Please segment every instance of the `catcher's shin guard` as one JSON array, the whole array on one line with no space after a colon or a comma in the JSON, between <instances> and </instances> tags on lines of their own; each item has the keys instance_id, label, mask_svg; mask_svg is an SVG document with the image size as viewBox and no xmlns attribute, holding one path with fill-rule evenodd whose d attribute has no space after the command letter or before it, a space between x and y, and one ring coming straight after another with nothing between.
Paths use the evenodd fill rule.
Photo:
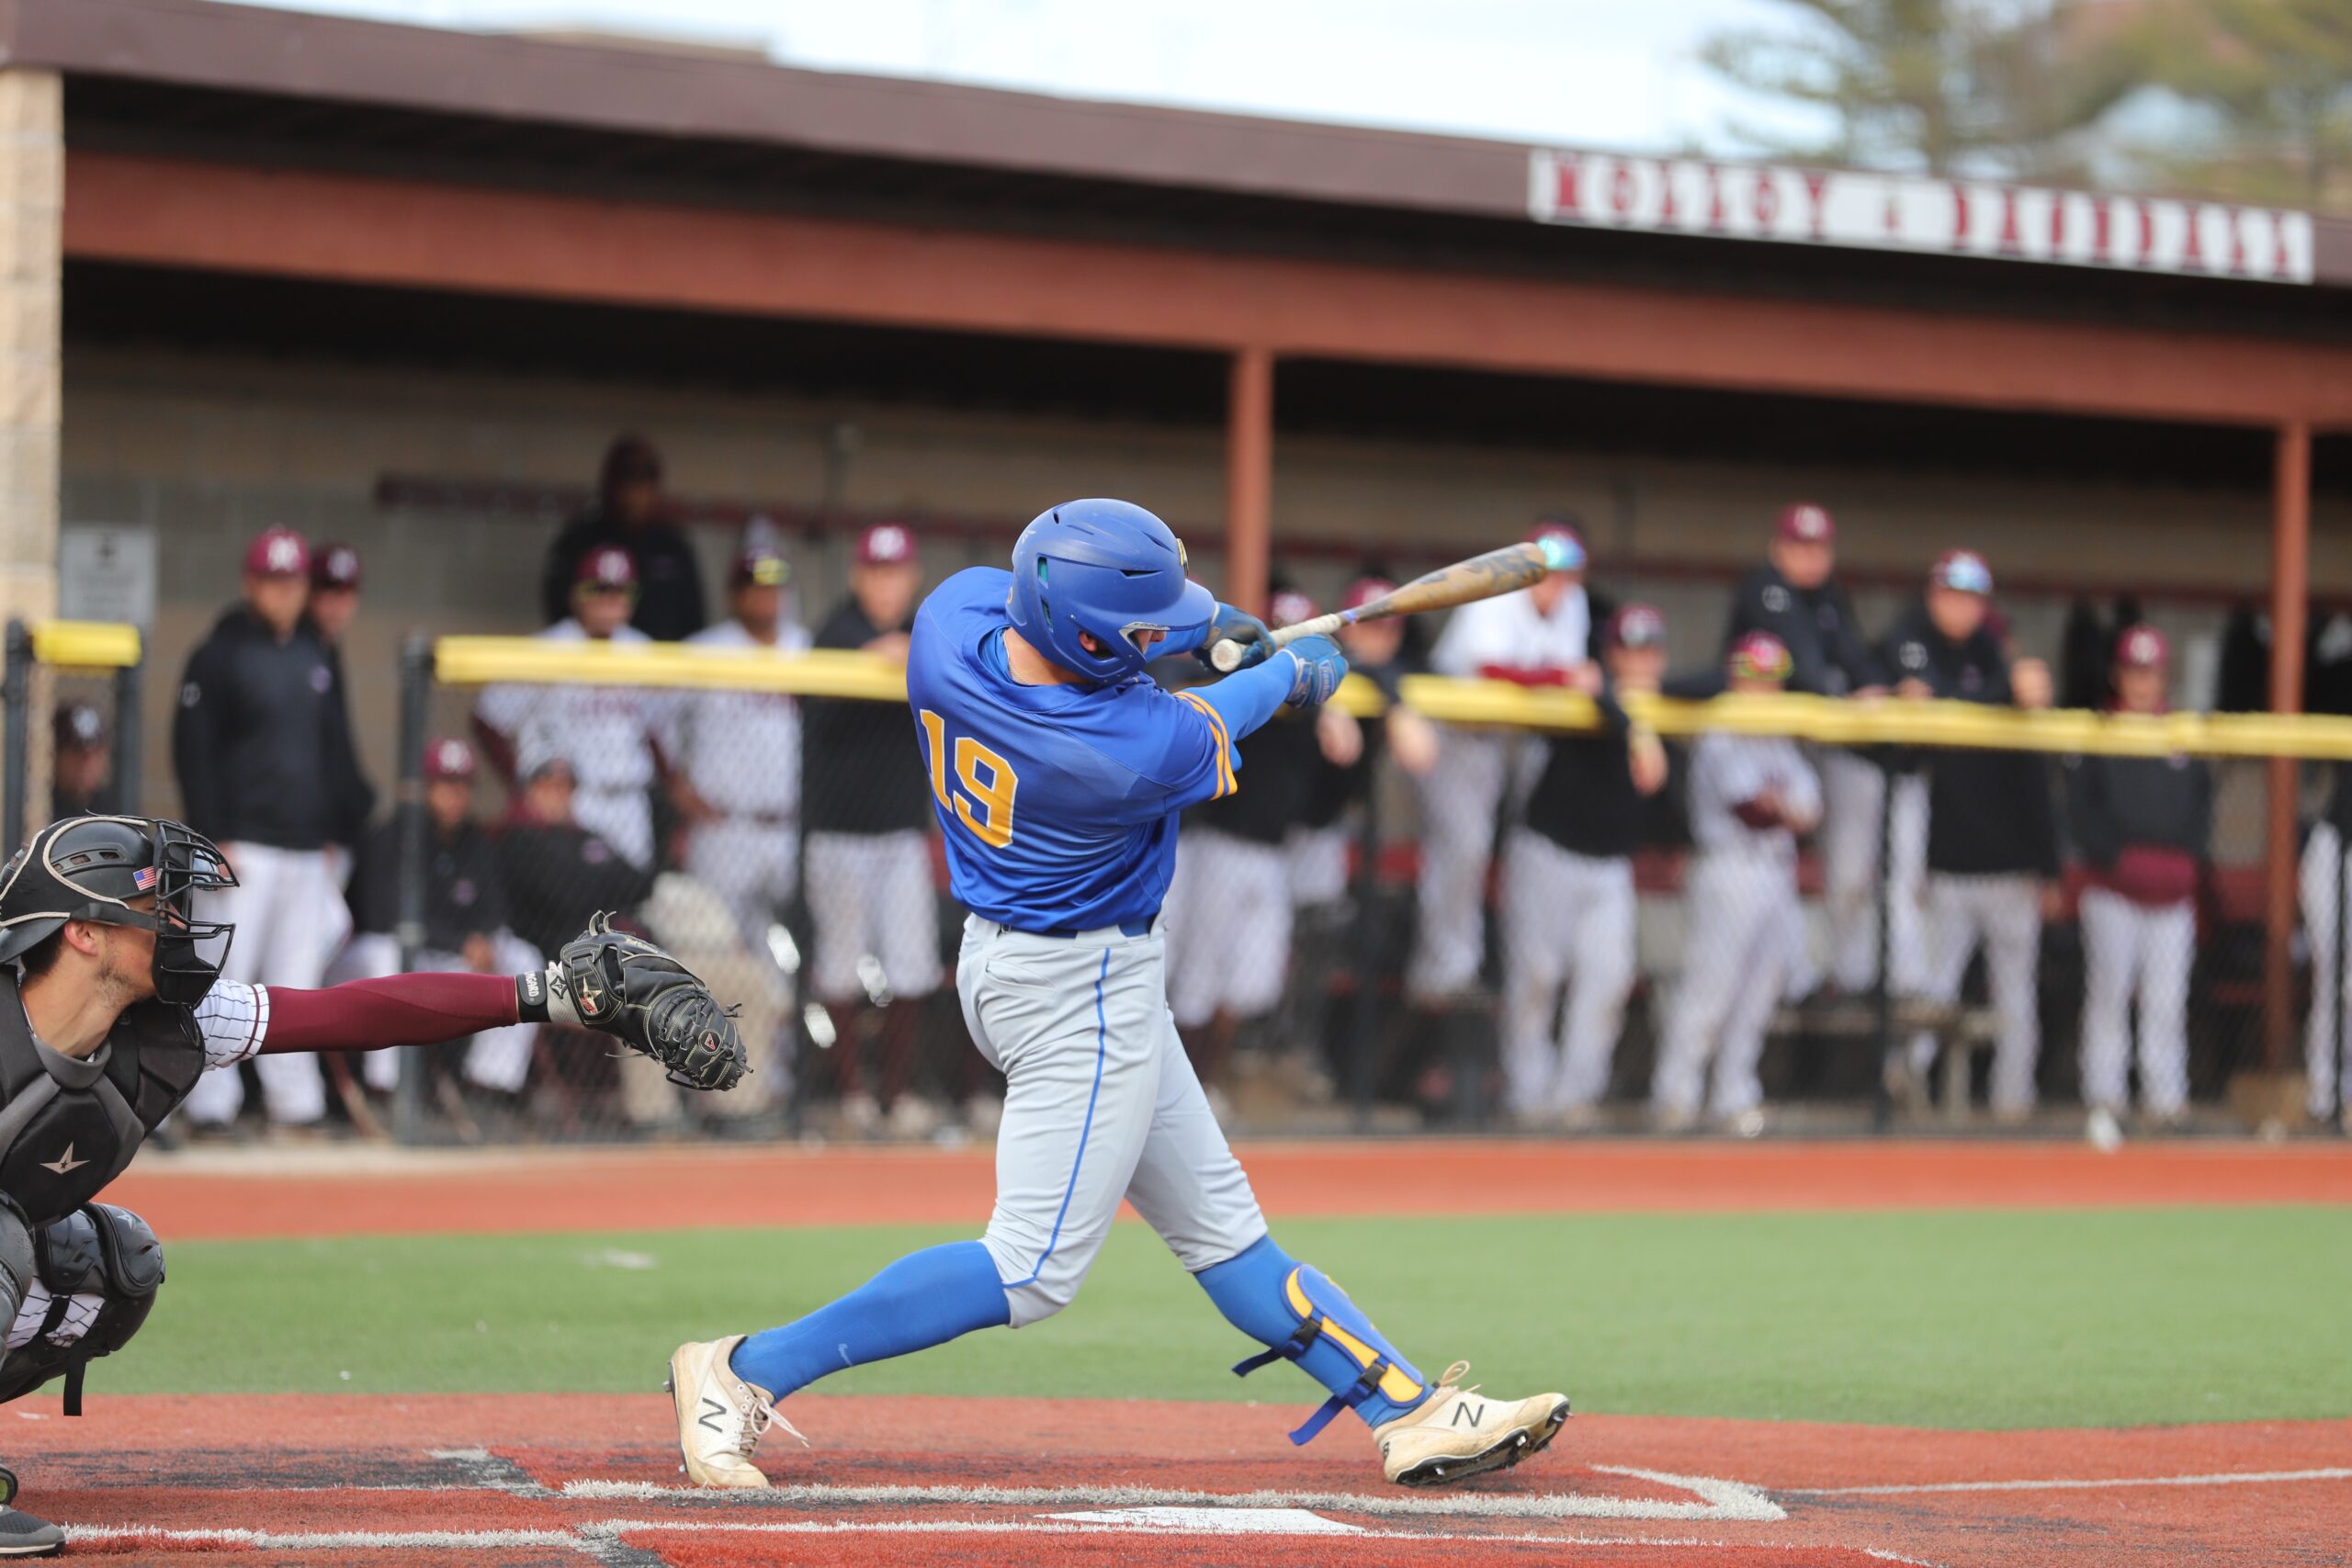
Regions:
<instances>
[{"instance_id":1,"label":"catcher's shin guard","mask_svg":"<svg viewBox=\"0 0 2352 1568\"><path fill-rule=\"evenodd\" d=\"M63 1413L81 1415L83 1381L88 1361L123 1348L144 1323L164 1276L163 1251L150 1226L136 1213L112 1205L93 1202L40 1229L33 1237L39 1277L51 1297L48 1315L32 1339L0 1361L0 1403L24 1395L62 1374L65 1378ZM101 1306L86 1323L75 1322L75 1297L97 1296Z\"/></svg>"},{"instance_id":2,"label":"catcher's shin guard","mask_svg":"<svg viewBox=\"0 0 2352 1568\"><path fill-rule=\"evenodd\" d=\"M1293 1360L1330 1392L1330 1397L1290 1435L1295 1444L1308 1443L1343 1409L1353 1409L1372 1426L1388 1421L1423 1403L1429 1393L1426 1380L1333 1281L1310 1266L1295 1263L1267 1237L1236 1258L1202 1272L1198 1278L1228 1320L1271 1348L1234 1366L1240 1376L1282 1359Z\"/></svg>"}]
</instances>

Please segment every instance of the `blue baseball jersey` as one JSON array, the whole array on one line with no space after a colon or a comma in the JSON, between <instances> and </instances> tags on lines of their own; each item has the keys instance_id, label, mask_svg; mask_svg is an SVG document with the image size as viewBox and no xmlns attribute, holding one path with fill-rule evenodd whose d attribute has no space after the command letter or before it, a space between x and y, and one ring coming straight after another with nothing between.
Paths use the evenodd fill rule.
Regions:
<instances>
[{"instance_id":1,"label":"blue baseball jersey","mask_svg":"<svg viewBox=\"0 0 2352 1568\"><path fill-rule=\"evenodd\" d=\"M982 917L1022 930L1090 929L1149 919L1159 912L1172 875L1180 811L1234 791L1238 761L1221 717L1197 695L1169 694L1144 675L1104 686L1023 685L1012 679L1004 646L1011 573L978 567L956 574L929 594L916 616L909 656L908 683L956 899Z\"/></svg>"}]
</instances>

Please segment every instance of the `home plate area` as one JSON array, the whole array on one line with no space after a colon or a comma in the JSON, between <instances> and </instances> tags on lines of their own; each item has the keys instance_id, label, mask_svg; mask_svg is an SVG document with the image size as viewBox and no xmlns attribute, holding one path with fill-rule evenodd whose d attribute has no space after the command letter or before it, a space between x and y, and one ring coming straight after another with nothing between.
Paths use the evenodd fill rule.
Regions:
<instances>
[{"instance_id":1,"label":"home plate area","mask_svg":"<svg viewBox=\"0 0 2352 1568\"><path fill-rule=\"evenodd\" d=\"M568 1396L134 1397L104 1400L78 1423L34 1409L6 1424L28 1507L68 1525L71 1554L163 1565L238 1555L330 1565L465 1563L700 1568L792 1563L1091 1565L1507 1562L1770 1565L2306 1561L2352 1506L2352 1433L2343 1422L2120 1433L1972 1434L1631 1417L1577 1418L1544 1456L1453 1491L1406 1492L1382 1483L1367 1443L1333 1436L1303 1451L1283 1442L1282 1413L1260 1407L1124 1402L810 1397L794 1402L812 1450L778 1434L762 1452L780 1485L720 1494L686 1486L666 1441L666 1400Z\"/></svg>"}]
</instances>

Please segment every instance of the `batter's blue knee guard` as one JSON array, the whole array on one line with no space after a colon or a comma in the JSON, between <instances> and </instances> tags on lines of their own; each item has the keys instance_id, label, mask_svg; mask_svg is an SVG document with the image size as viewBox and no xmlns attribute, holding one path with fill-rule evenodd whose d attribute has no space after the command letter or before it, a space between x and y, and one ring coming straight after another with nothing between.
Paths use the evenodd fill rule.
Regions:
<instances>
[{"instance_id":1,"label":"batter's blue knee guard","mask_svg":"<svg viewBox=\"0 0 2352 1568\"><path fill-rule=\"evenodd\" d=\"M1419 1405L1430 1395L1426 1380L1333 1281L1312 1267L1296 1263L1267 1236L1235 1258L1204 1270L1196 1277L1229 1322L1270 1348L1236 1365L1234 1371L1242 1376L1280 1359L1293 1360L1330 1392L1330 1398L1290 1435L1301 1446L1317 1435L1341 1409L1353 1409L1367 1425L1376 1427Z\"/></svg>"}]
</instances>

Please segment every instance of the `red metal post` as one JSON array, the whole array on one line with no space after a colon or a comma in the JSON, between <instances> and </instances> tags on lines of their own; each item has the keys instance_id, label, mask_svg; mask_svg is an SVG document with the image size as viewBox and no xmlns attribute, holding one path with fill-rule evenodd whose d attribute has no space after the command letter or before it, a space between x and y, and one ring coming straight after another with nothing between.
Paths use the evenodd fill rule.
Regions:
<instances>
[{"instance_id":1,"label":"red metal post","mask_svg":"<svg viewBox=\"0 0 2352 1568\"><path fill-rule=\"evenodd\" d=\"M2278 431L2274 471L2274 513L2269 699L2272 712L2301 712L2309 561L2311 431L2307 422L2283 423ZM2290 952L2297 917L2298 761L2290 757L2270 760L2266 862L2267 935L2265 960L2266 1068L2274 1073L2288 1069L2297 1032Z\"/></svg>"},{"instance_id":2,"label":"red metal post","mask_svg":"<svg viewBox=\"0 0 2352 1568\"><path fill-rule=\"evenodd\" d=\"M1271 504L1273 389L1273 359L1270 349L1253 346L1236 351L1231 363L1227 454L1227 547L1225 592L1227 602L1260 615L1265 613L1270 565Z\"/></svg>"}]
</instances>

